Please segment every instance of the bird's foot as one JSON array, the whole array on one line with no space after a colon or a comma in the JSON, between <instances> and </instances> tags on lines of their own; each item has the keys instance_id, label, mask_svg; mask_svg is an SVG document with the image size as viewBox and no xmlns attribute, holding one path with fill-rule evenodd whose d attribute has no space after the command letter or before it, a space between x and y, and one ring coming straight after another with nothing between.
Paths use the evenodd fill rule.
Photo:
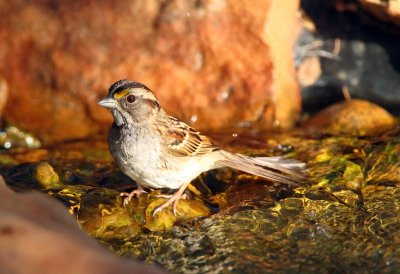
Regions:
<instances>
[{"instance_id":1,"label":"bird's foot","mask_svg":"<svg viewBox=\"0 0 400 274\"><path fill-rule=\"evenodd\" d=\"M183 194L179 191L173 195L157 195L157 196L166 198L167 196L169 199L169 200L155 210L153 214L153 218L158 212L160 212L170 205L173 204L173 212L175 217L176 215L177 209L177 205L179 201L179 200L188 198L186 194L181 195Z\"/></svg>"},{"instance_id":2,"label":"bird's foot","mask_svg":"<svg viewBox=\"0 0 400 274\"><path fill-rule=\"evenodd\" d=\"M138 198L139 198L141 194L146 193L147 193L146 191L141 188L138 188L129 193L128 192L124 192L120 193L121 198L122 197L125 197L123 201L123 205L126 207L130 202L134 195L135 196Z\"/></svg>"}]
</instances>

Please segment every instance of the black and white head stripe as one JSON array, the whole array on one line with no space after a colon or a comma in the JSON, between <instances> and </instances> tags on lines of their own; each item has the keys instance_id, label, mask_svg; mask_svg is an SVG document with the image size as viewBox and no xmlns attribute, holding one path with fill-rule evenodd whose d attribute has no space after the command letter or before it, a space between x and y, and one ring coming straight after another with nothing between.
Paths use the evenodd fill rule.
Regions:
<instances>
[{"instance_id":1,"label":"black and white head stripe","mask_svg":"<svg viewBox=\"0 0 400 274\"><path fill-rule=\"evenodd\" d=\"M109 94L112 95L120 92L127 89L141 88L146 90L151 91L148 87L140 83L126 80L127 79L122 79L124 80L120 80L111 85L109 89Z\"/></svg>"}]
</instances>

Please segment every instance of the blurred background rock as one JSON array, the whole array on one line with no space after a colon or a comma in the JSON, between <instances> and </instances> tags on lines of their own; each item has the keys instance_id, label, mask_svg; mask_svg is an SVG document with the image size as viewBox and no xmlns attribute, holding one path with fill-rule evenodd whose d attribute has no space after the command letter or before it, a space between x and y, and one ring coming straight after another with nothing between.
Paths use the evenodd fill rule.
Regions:
<instances>
[{"instance_id":1,"label":"blurred background rock","mask_svg":"<svg viewBox=\"0 0 400 274\"><path fill-rule=\"evenodd\" d=\"M109 86L116 80L127 78L144 83L154 90L167 111L202 130L251 128L268 129L274 127L291 128L300 114L300 93L296 82L292 48L299 29L298 12L299 1L294 0L238 2L220 0L204 1L131 1L100 1L86 0L77 2L41 0L35 1L19 0L0 3L0 75L9 91L3 114L5 120L33 133L46 143L71 139L84 138L107 129L112 120L110 114L96 104L98 99L105 95Z\"/></svg>"},{"instance_id":2,"label":"blurred background rock","mask_svg":"<svg viewBox=\"0 0 400 274\"><path fill-rule=\"evenodd\" d=\"M256 1L251 3L239 3L220 0L200 1L96 1L88 0L76 2L40 0L35 1L19 0L0 3L0 108L3 120L30 132L46 143L90 137L99 132L104 132L112 120L108 112L97 105L98 99L106 94L110 84L122 78L143 82L155 91L167 111L204 131L232 131L249 128L256 130L288 129L297 123L301 109L301 95L305 112L312 113L343 99L342 91L345 86L352 97L370 100L396 113L400 102L399 80L400 54L397 49L399 44L399 5L397 1L370 0L338 0L324 1L312 0Z\"/></svg>"}]
</instances>

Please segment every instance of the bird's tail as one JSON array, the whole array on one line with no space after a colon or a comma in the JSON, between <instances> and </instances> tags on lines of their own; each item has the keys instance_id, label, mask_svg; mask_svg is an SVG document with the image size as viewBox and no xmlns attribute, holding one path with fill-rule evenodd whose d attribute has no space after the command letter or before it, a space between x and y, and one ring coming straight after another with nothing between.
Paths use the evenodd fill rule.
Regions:
<instances>
[{"instance_id":1,"label":"bird's tail","mask_svg":"<svg viewBox=\"0 0 400 274\"><path fill-rule=\"evenodd\" d=\"M239 154L235 154L225 151L221 151L222 159L217 162L217 165L223 167L228 167L239 170L274 181L297 186L306 181L306 176L302 171L305 167L304 163L294 160L286 159L282 157L251 157Z\"/></svg>"}]
</instances>

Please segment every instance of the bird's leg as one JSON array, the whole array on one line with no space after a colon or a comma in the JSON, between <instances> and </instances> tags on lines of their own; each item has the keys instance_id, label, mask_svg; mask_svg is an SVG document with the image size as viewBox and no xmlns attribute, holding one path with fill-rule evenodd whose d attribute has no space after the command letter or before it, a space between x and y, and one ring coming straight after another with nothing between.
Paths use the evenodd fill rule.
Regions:
<instances>
[{"instance_id":1,"label":"bird's leg","mask_svg":"<svg viewBox=\"0 0 400 274\"><path fill-rule=\"evenodd\" d=\"M125 197L123 201L123 205L126 206L127 206L133 197L133 196L137 196L138 197L143 193L148 193L139 185L136 186L138 187L131 192L129 194L128 192L124 192L120 193L120 196Z\"/></svg>"},{"instance_id":2,"label":"bird's leg","mask_svg":"<svg viewBox=\"0 0 400 274\"><path fill-rule=\"evenodd\" d=\"M183 194L186 189L190 183L190 182L183 184L179 189L169 200L159 207L154 211L153 216L154 216L159 212L160 212L171 204L173 203L173 212L176 217L176 213L177 205L180 199L182 199L184 195Z\"/></svg>"}]
</instances>

